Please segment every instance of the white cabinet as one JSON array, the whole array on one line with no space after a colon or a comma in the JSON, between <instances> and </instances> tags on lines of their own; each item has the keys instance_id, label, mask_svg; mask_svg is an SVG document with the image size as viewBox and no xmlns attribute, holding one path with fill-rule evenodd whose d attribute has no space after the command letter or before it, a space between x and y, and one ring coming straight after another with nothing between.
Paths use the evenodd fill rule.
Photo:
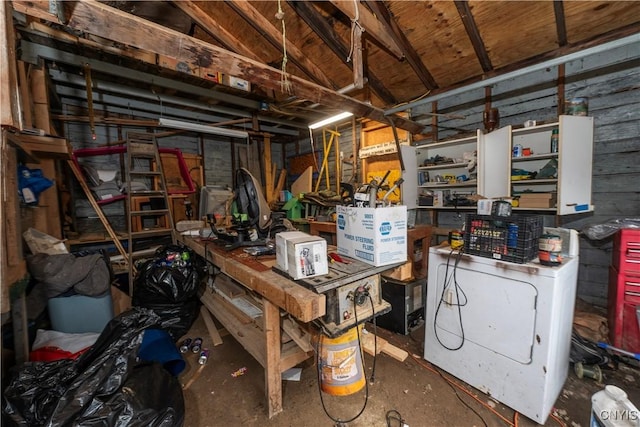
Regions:
<instances>
[{"instance_id":1,"label":"white cabinet","mask_svg":"<svg viewBox=\"0 0 640 427\"><path fill-rule=\"evenodd\" d=\"M564 215L592 211L591 194L593 144L593 117L562 115L557 122L530 127L515 129L510 125L484 135L479 129L475 136L423 145L415 148L418 207L437 210L475 208L465 202L467 195L479 195L487 198L520 197L527 200L518 210L544 211L558 215ZM558 135L558 152L551 152L551 136L555 129ZM475 170L471 160L477 152ZM518 147L519 155L514 156L514 147Z\"/></svg>"},{"instance_id":2,"label":"white cabinet","mask_svg":"<svg viewBox=\"0 0 640 427\"><path fill-rule=\"evenodd\" d=\"M529 201L539 196L552 195L545 207L537 201L531 206L522 206L517 209L529 209L554 212L558 215L564 215L592 211L591 195L593 141L593 117L562 115L557 122L527 128L513 129L509 126L502 129L508 136L510 152L510 167L505 170L495 167L487 170L487 176L494 180L510 182L508 196L526 197ZM551 152L551 138L554 130L558 131L558 152ZM493 133L486 135L486 143L494 138ZM503 140L506 135L496 134L495 137ZM515 155L517 151L525 151L523 154Z\"/></svg>"},{"instance_id":3,"label":"white cabinet","mask_svg":"<svg viewBox=\"0 0 640 427\"><path fill-rule=\"evenodd\" d=\"M418 192L416 176L417 176L417 165L415 160L416 151L416 147L408 145L400 145L401 155L403 160L404 170L402 173L403 183L402 182L401 200L402 204L407 206L407 209L415 209L418 205Z\"/></svg>"}]
</instances>

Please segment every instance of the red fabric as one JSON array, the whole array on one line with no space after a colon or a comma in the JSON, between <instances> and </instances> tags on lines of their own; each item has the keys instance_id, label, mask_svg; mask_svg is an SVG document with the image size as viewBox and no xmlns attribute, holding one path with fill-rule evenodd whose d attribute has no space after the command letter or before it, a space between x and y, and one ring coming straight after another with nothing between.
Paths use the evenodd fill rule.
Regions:
<instances>
[{"instance_id":1,"label":"red fabric","mask_svg":"<svg viewBox=\"0 0 640 427\"><path fill-rule=\"evenodd\" d=\"M44 347L34 350L30 352L29 361L39 361L46 362L65 359L75 359L77 358L89 348L87 348L75 353L68 352L58 347Z\"/></svg>"}]
</instances>

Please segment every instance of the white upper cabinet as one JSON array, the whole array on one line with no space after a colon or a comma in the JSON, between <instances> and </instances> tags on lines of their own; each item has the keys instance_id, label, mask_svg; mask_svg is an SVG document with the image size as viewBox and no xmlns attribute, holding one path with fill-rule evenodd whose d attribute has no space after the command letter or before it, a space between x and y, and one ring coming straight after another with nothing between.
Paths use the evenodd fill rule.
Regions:
<instances>
[{"instance_id":1,"label":"white upper cabinet","mask_svg":"<svg viewBox=\"0 0 640 427\"><path fill-rule=\"evenodd\" d=\"M510 197L534 197L538 195L553 194L547 207L532 207L522 206L521 209L545 210L555 212L558 216L590 211L594 208L591 204L592 160L593 154L593 118L584 116L570 116L562 115L557 122L513 130L509 126L511 154ZM556 143L551 141L557 135Z\"/></svg>"},{"instance_id":2,"label":"white upper cabinet","mask_svg":"<svg viewBox=\"0 0 640 427\"><path fill-rule=\"evenodd\" d=\"M415 155L417 167L416 175L419 207L441 209L454 209L466 206L464 202L467 196L476 194L487 198L519 198L521 203L517 210L544 211L558 215L565 215L592 211L591 196L593 145L593 118L584 116L562 116L556 122L516 129L506 126L485 135L478 129L476 136L433 143L416 147Z\"/></svg>"},{"instance_id":3,"label":"white upper cabinet","mask_svg":"<svg viewBox=\"0 0 640 427\"><path fill-rule=\"evenodd\" d=\"M511 167L511 145L510 140L511 126L502 128L482 136L478 145L478 191L479 195L489 198L500 198L509 197L510 193L510 184L509 179Z\"/></svg>"},{"instance_id":4,"label":"white upper cabinet","mask_svg":"<svg viewBox=\"0 0 640 427\"><path fill-rule=\"evenodd\" d=\"M559 125L559 140L558 211L558 215L564 215L594 210L594 206L591 204L592 188L593 153L593 140L594 124L593 117L567 116L560 116Z\"/></svg>"}]
</instances>

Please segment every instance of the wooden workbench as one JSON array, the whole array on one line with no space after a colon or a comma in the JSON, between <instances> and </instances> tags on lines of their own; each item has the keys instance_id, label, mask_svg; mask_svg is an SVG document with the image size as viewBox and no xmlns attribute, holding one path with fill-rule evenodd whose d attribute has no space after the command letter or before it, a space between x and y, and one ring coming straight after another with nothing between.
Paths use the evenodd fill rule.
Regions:
<instances>
[{"instance_id":1,"label":"wooden workbench","mask_svg":"<svg viewBox=\"0 0 640 427\"><path fill-rule=\"evenodd\" d=\"M263 306L262 326L238 321L222 300L210 294L204 294L200 300L234 337L265 369L265 391L268 404L268 415L271 417L282 411L282 392L281 373L312 356L313 352L303 350L293 342L281 346L280 317L280 308L300 321L306 323L324 316L326 308L326 295L316 293L273 271L268 263L263 263L243 252L241 248L228 252L214 243L187 236L181 236L176 233L175 240L191 248L196 253L220 269L224 273L247 288L261 295Z\"/></svg>"}]
</instances>

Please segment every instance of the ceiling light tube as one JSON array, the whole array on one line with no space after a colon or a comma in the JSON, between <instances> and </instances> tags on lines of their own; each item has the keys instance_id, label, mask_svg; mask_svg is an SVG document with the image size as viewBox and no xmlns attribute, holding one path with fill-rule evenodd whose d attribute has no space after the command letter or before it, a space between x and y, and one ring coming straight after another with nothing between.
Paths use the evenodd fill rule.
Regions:
<instances>
[{"instance_id":1,"label":"ceiling light tube","mask_svg":"<svg viewBox=\"0 0 640 427\"><path fill-rule=\"evenodd\" d=\"M160 118L158 121L160 126L198 132L238 138L248 138L248 132L206 125L164 118Z\"/></svg>"},{"instance_id":2,"label":"ceiling light tube","mask_svg":"<svg viewBox=\"0 0 640 427\"><path fill-rule=\"evenodd\" d=\"M343 112L338 114L317 122L313 123L308 126L311 129L316 129L338 121L351 116L353 115L353 113L347 112Z\"/></svg>"}]
</instances>

